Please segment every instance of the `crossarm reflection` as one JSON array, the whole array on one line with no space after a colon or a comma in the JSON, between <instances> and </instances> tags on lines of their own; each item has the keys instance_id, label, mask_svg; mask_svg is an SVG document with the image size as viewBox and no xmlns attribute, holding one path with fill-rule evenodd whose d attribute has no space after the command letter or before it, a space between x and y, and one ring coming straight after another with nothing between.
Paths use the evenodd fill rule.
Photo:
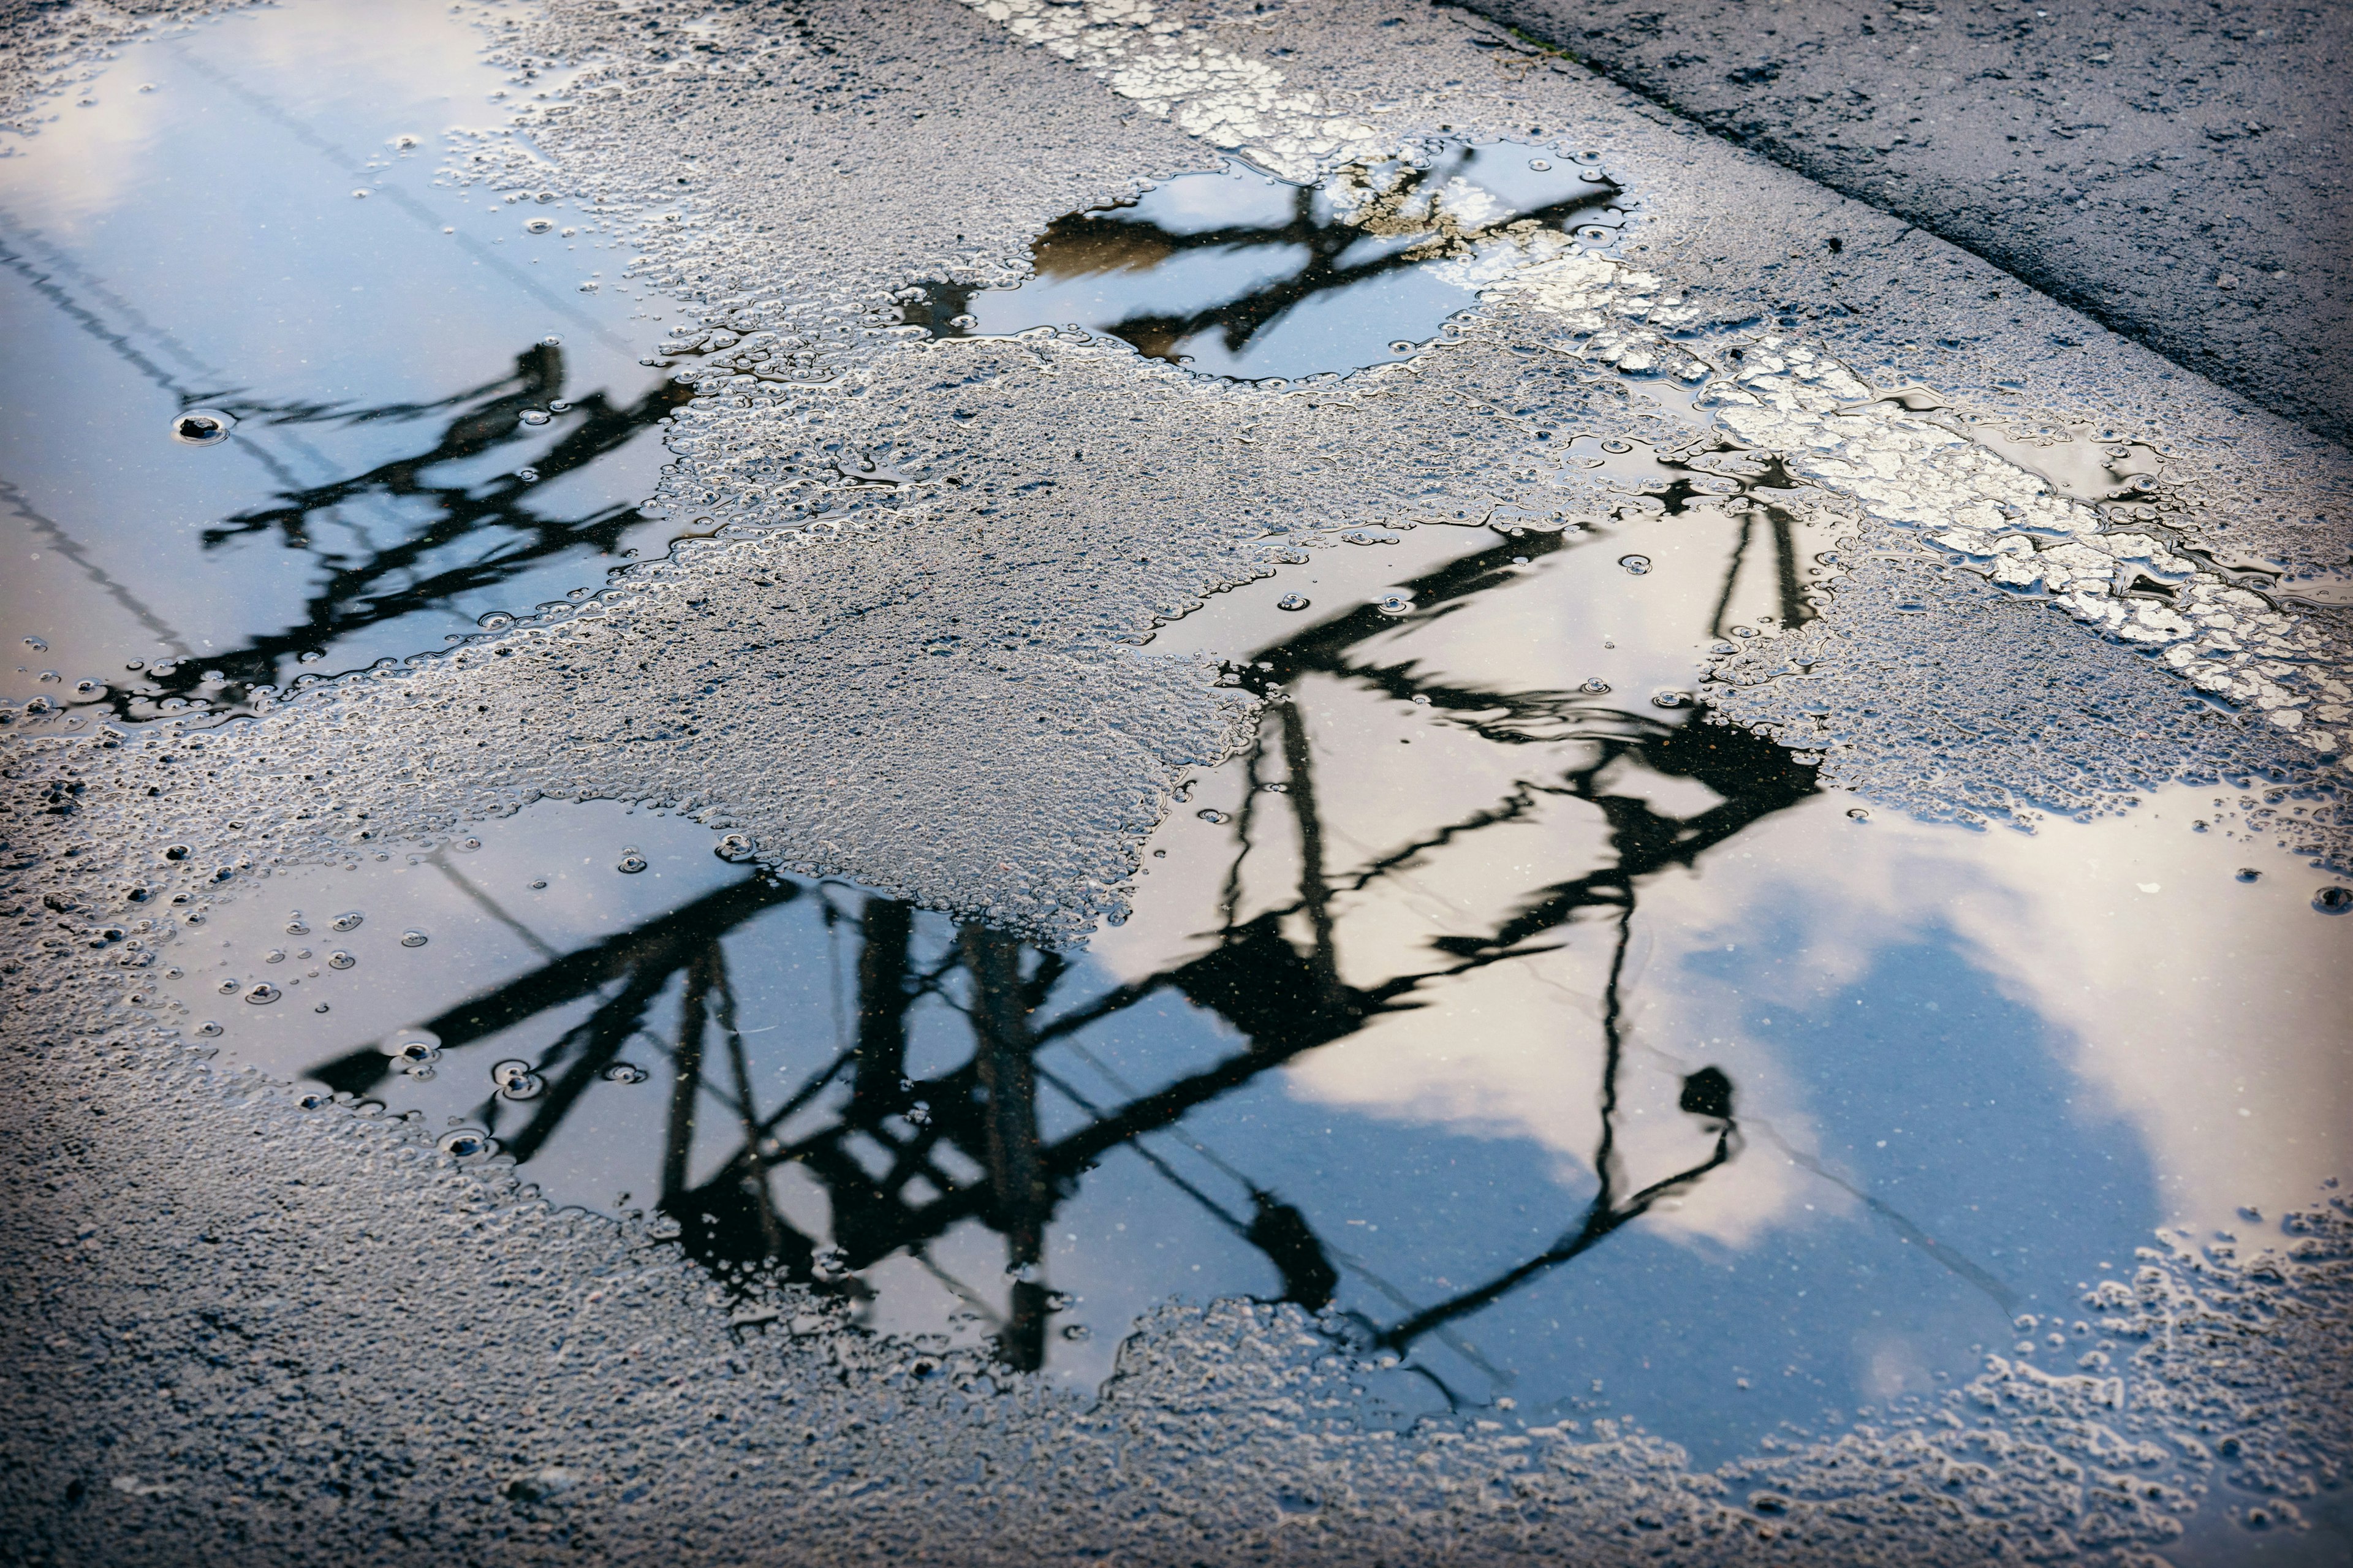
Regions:
<instances>
[{"instance_id":1,"label":"crossarm reflection","mask_svg":"<svg viewBox=\"0 0 2353 1568\"><path fill-rule=\"evenodd\" d=\"M559 1037L540 1065L551 1086L508 1142L520 1154L548 1147L629 1038L649 1038L649 1009L677 988L659 1206L680 1222L682 1246L714 1266L758 1263L829 1289L892 1255L921 1258L959 1226L979 1225L1003 1238L1010 1280L997 1321L998 1353L1015 1366L1044 1363L1055 1299L1045 1281L1045 1230L1105 1154L1125 1147L1269 1260L1282 1297L1316 1309L1332 1303L1345 1255L1317 1235L1307 1208L1214 1156L1239 1197L1224 1202L1148 1148L1155 1135L1193 1142L1186 1119L1312 1052L1358 1035L1375 1019L1419 1007L1432 986L1568 942L1588 910L1615 926L1597 1082L1596 1194L1551 1247L1446 1300L1416 1305L1386 1281L1377 1288L1399 1314L1377 1338L1405 1350L1563 1267L1738 1154L1731 1083L1712 1068L1684 1080L1683 1109L1713 1131L1712 1152L1687 1168L1639 1183L1627 1173L1618 1142L1624 942L1645 878L1695 858L1813 791L1813 770L1758 736L1693 717L1681 723L1599 707L1577 693L1485 691L1436 679L1411 662L1360 663L1363 644L1390 624L1342 618L1261 650L1253 661L1286 682L1312 670L1397 698L1427 697L1431 710L1501 744L1535 733L1583 740L1579 764L1350 863L1337 859L1315 777L1323 763L1296 707L1271 705L1254 744L1288 773L1285 794L1250 796L1289 813L1301 862L1296 893L1245 917L1229 901L1224 924L1183 960L1095 994L1071 994L1082 970L1008 933L968 923L942 947L904 901L870 895L827 916L854 942L855 1024L822 1065L765 1102L744 1060L724 949L755 916L812 890L788 879L754 875L451 1007L427 1025L453 1049L593 996L591 1014ZM1487 926L1436 937L1426 959L1370 980L1352 980L1345 910L1430 858L1477 852L1486 832L1560 798L1587 802L1608 826L1609 864L1534 890ZM1232 1029L1240 1047L1166 1081L1105 1099L1082 1089L1041 1055L1157 996L1175 996ZM1607 771L1620 759L1706 784L1723 803L1686 820L1608 790ZM964 1059L928 1073L911 1068L911 1022L918 1005L944 1007L970 1041ZM1518 580L1482 551L1424 580L1421 603L1458 601ZM825 1243L786 1221L771 1182L788 1164L821 1189L831 1217ZM314 1075L356 1093L380 1081L392 1064L372 1049L337 1059ZM1055 1093L1082 1111L1077 1126L1049 1134L1038 1100ZM1249 853L1256 819L1245 812L1235 823L1235 861Z\"/></svg>"},{"instance_id":2,"label":"crossarm reflection","mask_svg":"<svg viewBox=\"0 0 2353 1568\"><path fill-rule=\"evenodd\" d=\"M525 423L522 416L558 399L566 377L562 349L539 343L516 355L512 374L441 400L349 409L218 396L214 401L245 421L231 438L249 445L272 426L404 424L435 417L439 426L420 448L322 484L286 486L268 503L220 520L199 535L206 552L265 534L315 559L321 574L297 614L282 626L158 668L110 690L107 702L121 718L142 718L176 699L233 706L256 688L277 684L290 662L350 636L501 586L544 562L583 548L612 555L628 531L645 521L634 503L607 504L569 516L543 510L538 498L561 480L605 460L692 395L691 386L665 380L634 400L617 403L600 391L581 395L544 427ZM543 437L548 428L562 432L526 464L485 480L456 479L448 469Z\"/></svg>"},{"instance_id":3,"label":"crossarm reflection","mask_svg":"<svg viewBox=\"0 0 2353 1568\"><path fill-rule=\"evenodd\" d=\"M804 889L792 881L757 874L724 887L637 927L577 950L436 1015L422 1025L446 1048L459 1047L514 1027L549 1011L568 1005L618 980L641 975L669 976L682 969L701 948L767 910L799 897ZM339 1057L312 1069L309 1076L342 1091L365 1095L384 1082L396 1071L392 1059L372 1046Z\"/></svg>"},{"instance_id":4,"label":"crossarm reflection","mask_svg":"<svg viewBox=\"0 0 2353 1568\"><path fill-rule=\"evenodd\" d=\"M1626 201L1621 188L1597 175L1567 195L1522 210L1489 214L1467 224L1450 208L1442 193L1480 154L1464 148L1424 169L1400 165L1386 172L1356 166L1337 177L1356 201L1343 211L1320 212L1316 189L1293 186L1283 216L1271 221L1231 223L1199 228L1171 227L1128 207L1073 214L1053 221L1032 250L1039 277L1063 278L1150 269L1180 256L1248 251L1264 257L1296 253L1299 261L1268 281L1254 283L1208 305L1186 311L1136 310L1105 329L1149 357L1179 361L1186 342L1214 331L1226 353L1236 356L1299 306L1440 258L1466 254L1471 245L1509 229L1565 228ZM973 288L945 283L930 286L924 300L910 305L907 317L945 336L970 306Z\"/></svg>"}]
</instances>

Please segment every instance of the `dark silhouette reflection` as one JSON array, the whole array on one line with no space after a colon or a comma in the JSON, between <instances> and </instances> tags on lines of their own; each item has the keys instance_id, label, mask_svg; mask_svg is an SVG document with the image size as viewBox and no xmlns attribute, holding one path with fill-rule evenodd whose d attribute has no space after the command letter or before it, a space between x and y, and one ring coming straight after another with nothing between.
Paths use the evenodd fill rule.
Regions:
<instances>
[{"instance_id":1,"label":"dark silhouette reflection","mask_svg":"<svg viewBox=\"0 0 2353 1568\"><path fill-rule=\"evenodd\" d=\"M1474 243L1500 235L1590 223L1624 199L1620 188L1595 172L1580 184L1574 164L1546 183L1560 194L1521 206L1451 204L1440 198L1451 182L1476 175L1476 166L1539 149L1453 146L1424 169L1397 163L1345 168L1321 187L1290 186L1282 215L1190 227L1191 212L1163 213L1162 190L1120 206L1070 215L1055 220L1031 249L1037 279L1047 281L1152 271L1181 258L1212 258L1233 275L1234 286L1214 302L1193 309L1137 308L1088 326L1124 340L1147 357L1183 363L1187 344L1212 331L1226 354L1238 358L1301 304L1365 285L1431 261L1469 255ZM902 310L902 320L926 327L934 337L965 334L978 290L967 285L934 284ZM1394 324L1383 336L1427 336L1434 321ZM1187 175L1174 181L1213 185L1224 176Z\"/></svg>"},{"instance_id":2,"label":"dark silhouette reflection","mask_svg":"<svg viewBox=\"0 0 2353 1568\"><path fill-rule=\"evenodd\" d=\"M1580 1223L1549 1247L1481 1285L1417 1312L1375 1334L1376 1343L1402 1351L1452 1321L1474 1312L1539 1276L1577 1257L1670 1194L1685 1188L1731 1159L1737 1147L1737 1127L1732 1116L1733 1086L1720 1068L1706 1067L1684 1078L1678 1108L1715 1125L1714 1151L1699 1163L1651 1183L1621 1199L1617 1194L1625 1183L1617 1140L1620 1079L1623 1056L1621 985L1632 904L1630 897L1621 909L1604 999L1603 1026L1606 1047L1600 1086L1601 1130L1593 1164L1599 1184Z\"/></svg>"},{"instance_id":3,"label":"dark silhouette reflection","mask_svg":"<svg viewBox=\"0 0 2353 1568\"><path fill-rule=\"evenodd\" d=\"M1311 1310L1319 1310L1329 1304L1340 1279L1304 1215L1295 1206L1280 1202L1271 1194L1254 1190L1250 1194L1255 1214L1242 1235L1275 1264L1284 1286L1280 1299L1296 1303Z\"/></svg>"},{"instance_id":4,"label":"dark silhouette reflection","mask_svg":"<svg viewBox=\"0 0 2353 1568\"><path fill-rule=\"evenodd\" d=\"M1407 663L1360 663L1368 638L1397 625L1377 613L1313 625L1249 660L1245 679L1292 689L1311 674L1412 700L1495 744L1578 740L1577 765L1352 864L1336 862L1300 699L1271 701L1244 766L1253 786L1232 820L1233 853L1221 924L1192 957L1103 993L1065 1000L1075 973L1066 958L976 923L926 942L907 903L758 872L462 1003L425 1024L447 1054L555 1008L590 1005L532 1064L544 1088L519 1103L492 1098L480 1114L506 1151L523 1160L547 1146L587 1089L642 1041L656 998L678 995L659 1208L678 1223L681 1246L723 1274L762 1266L841 1295L867 1291L856 1272L903 1254L948 1279L928 1250L956 1226L974 1221L1001 1237L1009 1282L999 1310L960 1284L956 1291L993 1318L998 1354L1019 1368L1043 1364L1058 1300L1045 1276L1047 1227L1101 1159L1124 1147L1269 1261L1279 1298L1321 1310L1353 1272L1397 1309L1386 1325L1360 1318L1348 1332L1401 1351L1434 1335L1477 1361L1447 1326L1568 1262L1738 1154L1734 1084L1715 1067L1685 1079L1679 1105L1713 1143L1689 1168L1635 1180L1618 1144L1625 942L1641 883L1813 793L1814 770L1758 735L1718 724L1617 710L1581 692L1497 691L1447 682ZM1320 1237L1303 1207L1192 1137L1187 1116L1386 1014L1417 1007L1440 982L1563 945L1572 924L1599 920L1616 931L1602 1009L1594 1195L1553 1245L1482 1284L1438 1302L1417 1302ZM1349 979L1335 900L1365 892L1439 857L1478 850L1485 829L1527 817L1553 797L1586 802L1608 828L1606 864L1526 892L1489 926L1447 932L1427 945L1428 960L1372 980ZM727 964L726 940L765 910L809 897L855 945L856 1019L831 1061L771 1100L748 1066ZM1133 1087L1085 1049L1088 1030L1165 993L1220 1018L1240 1044L1155 1088ZM1560 535L1535 535L1460 559L1409 585L1427 614L1514 582L1510 560L1566 545ZM1274 907L1242 912L1240 868L1274 810L1286 814L1299 873ZM1680 819L1608 786L1614 766L1625 763L1706 785L1720 804ZM960 1014L970 1047L954 1066L924 1072L911 1066L911 1015L930 998ZM830 1237L807 1235L778 1209L769 1181L790 1163L824 1191ZM373 1092L399 1064L372 1047L323 1064L311 1076L353 1096ZM1151 1146L1161 1136L1185 1142L1236 1186L1231 1201L1188 1179ZM1051 1048L1075 1051L1118 1092L1105 1099L1058 1070ZM1255 787L1279 763L1282 793Z\"/></svg>"},{"instance_id":5,"label":"dark silhouette reflection","mask_svg":"<svg viewBox=\"0 0 2353 1568\"><path fill-rule=\"evenodd\" d=\"M610 504L579 515L544 514L536 499L546 487L607 457L692 395L691 386L665 380L632 403L616 404L602 390L581 395L543 425L524 423L525 411L544 411L564 394L566 364L560 346L537 343L517 355L510 374L434 401L351 408L305 404L269 404L227 395L182 395L237 417L231 441L248 441L256 426L324 424L353 426L435 421L431 436L410 453L331 482L303 487L274 462L271 472L286 486L269 502L219 521L199 535L207 552L265 534L315 559L322 574L298 616L280 628L158 666L111 686L104 701L116 716L136 721L194 700L217 710L242 704L256 688L281 686L300 658L351 635L498 586L550 560L578 550L613 556L626 533L646 521L634 504ZM511 448L537 447L553 433L554 443L524 464L486 479L459 479L447 468Z\"/></svg>"}]
</instances>

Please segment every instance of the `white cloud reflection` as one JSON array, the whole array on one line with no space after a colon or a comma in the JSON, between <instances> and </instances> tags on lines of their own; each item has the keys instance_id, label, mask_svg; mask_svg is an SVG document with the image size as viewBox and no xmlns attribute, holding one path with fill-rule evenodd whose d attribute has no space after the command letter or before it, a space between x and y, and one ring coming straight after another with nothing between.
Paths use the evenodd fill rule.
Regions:
<instances>
[{"instance_id":1,"label":"white cloud reflection","mask_svg":"<svg viewBox=\"0 0 2353 1568\"><path fill-rule=\"evenodd\" d=\"M1760 1008L1799 1011L1863 979L1892 949L1948 942L2000 996L2039 1015L2059 1062L2086 1090L2070 1113L2089 1124L2121 1116L2136 1131L2160 1184L2154 1206L2171 1222L2222 1226L2242 1204L2274 1213L2344 1167L2353 1107L2342 1069L2353 923L2316 914L2309 900L2322 878L2280 850L2189 830L2201 794L2183 788L2126 817L2047 824L2037 836L1923 825L1882 813L1864 824L1848 819L1851 796L1824 796L1757 825L1687 871L1668 871L1643 886L1630 958L1630 1057L1621 1143L1635 1184L1693 1163L1706 1148L1695 1121L1673 1110L1679 1073L1715 1061L1734 1076L1753 1135L1736 1178L1704 1183L1651 1223L1689 1238L1746 1245L1771 1226L1851 1209L1852 1198L1787 1161L1761 1126L1802 1155L1821 1152L1788 1043L1751 1026ZM1583 1188L1595 1140L1601 988L1610 940L1605 921L1587 921L1566 949L1453 983L1425 1010L1392 1017L1290 1069L1293 1090L1317 1101L1458 1132L1530 1139L1559 1155L1564 1182ZM1763 936L1798 951L1726 984L1693 965ZM2252 885L2236 879L2242 865L2263 872Z\"/></svg>"}]
</instances>

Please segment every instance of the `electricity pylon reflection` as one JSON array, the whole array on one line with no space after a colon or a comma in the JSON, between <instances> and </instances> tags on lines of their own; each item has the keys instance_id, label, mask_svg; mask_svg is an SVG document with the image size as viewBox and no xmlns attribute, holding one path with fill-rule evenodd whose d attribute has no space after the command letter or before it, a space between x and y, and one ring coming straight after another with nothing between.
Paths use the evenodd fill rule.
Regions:
<instances>
[{"instance_id":1,"label":"electricity pylon reflection","mask_svg":"<svg viewBox=\"0 0 2353 1568\"><path fill-rule=\"evenodd\" d=\"M562 401L566 366L561 347L537 343L518 355L509 374L434 401L353 408L266 402L237 395L208 394L208 403L240 420L237 442L274 426L403 424L433 419L433 433L414 450L330 481L303 486L280 466L272 471L286 486L267 502L207 525L198 537L206 552L268 535L314 558L320 574L301 605L281 626L111 684L104 702L119 717L136 721L199 696L214 708L235 707L256 687L280 685L299 657L352 636L499 586L569 552L615 556L626 533L646 521L634 503L609 503L571 515L542 510L544 491L609 456L693 395L688 384L664 380L633 401L617 403L600 391L580 395L540 426L522 416ZM529 442L529 462L485 478L468 467Z\"/></svg>"},{"instance_id":2,"label":"electricity pylon reflection","mask_svg":"<svg viewBox=\"0 0 2353 1568\"><path fill-rule=\"evenodd\" d=\"M1172 227L1144 216L1134 205L1068 215L1050 223L1032 250L1038 276L1053 279L1151 268L1182 254L1248 253L1242 287L1216 303L1186 311L1140 310L1102 329L1134 346L1144 356L1182 363L1187 342L1214 331L1226 354L1239 356L1261 335L1303 304L1464 251L1468 244L1511 228L1565 228L1627 202L1622 188L1597 175L1572 195L1521 211L1492 213L1467 226L1450 211L1441 194L1477 160L1480 149L1461 147L1426 169L1402 165L1386 173L1356 165L1335 176L1357 200L1343 212L1319 213L1317 187L1294 186L1286 215L1279 221L1230 223L1198 228ZM969 285L934 283L902 309L902 319L939 336L961 335L968 329L958 325L978 290ZM1268 258L1294 257L1298 260L1267 278Z\"/></svg>"},{"instance_id":3,"label":"electricity pylon reflection","mask_svg":"<svg viewBox=\"0 0 2353 1568\"><path fill-rule=\"evenodd\" d=\"M1499 746L1574 739L1577 764L1351 864L1335 858L1301 696L1270 701L1243 768L1282 767L1284 793L1251 791L1232 821L1233 867L1220 924L1189 957L1091 996L1071 996L1074 970L1067 958L978 924L927 942L909 904L756 872L638 927L557 959L426 1022L448 1053L559 1007L590 1006L533 1064L545 1088L534 1100L484 1111L522 1120L496 1135L520 1159L543 1151L629 1043L653 1041L647 1021L659 1000L676 994L677 1026L660 1045L671 1074L659 1207L679 1223L682 1246L715 1268L764 1265L839 1294L863 1292L858 1271L901 1254L938 1268L928 1250L955 1227L976 1223L1003 1237L1009 1279L995 1325L998 1355L1019 1368L1043 1364L1057 1300L1043 1275L1045 1229L1104 1155L1125 1147L1268 1259L1284 1299L1322 1310L1355 1274L1395 1308L1394 1321L1365 1331L1405 1350L1550 1272L1734 1158L1740 1145L1730 1081L1712 1068L1685 1079L1682 1108L1713 1133L1713 1152L1691 1168L1634 1184L1618 1142L1623 944L1642 879L1699 855L1813 791L1813 769L1762 738L1689 714L1681 721L1607 708L1584 692L1485 690L1364 657L1366 640L1397 623L1371 613L1312 626L1250 659L1245 679L1293 690L1309 674L1407 699ZM1184 1120L1269 1072L1421 1003L1448 981L1557 946L1591 914L1609 920L1618 933L1604 1000L1594 1199L1553 1247L1448 1301L1417 1303L1318 1236L1306 1212L1194 1138ZM1490 924L1438 936L1426 962L1368 982L1349 980L1342 898L1362 901L1418 865L1478 850L1482 832L1571 798L1598 812L1609 836L1606 863L1568 879L1531 889ZM855 943L855 1023L830 1059L772 1104L761 1100L738 1024L726 951L766 910L811 897ZM1164 994L1223 1020L1240 1045L1154 1087L1131 1086L1086 1049L1089 1030ZM1451 563L1409 585L1426 609L1510 586L1513 559L1567 545L1558 535L1511 540ZM1271 908L1241 909L1238 868L1267 826L1263 810L1287 811L1298 880ZM1719 803L1683 819L1609 787L1613 766L1627 762L1706 785ZM932 1002L962 1015L971 1050L953 1067L923 1073L910 1068L910 1020ZM789 1163L823 1190L831 1217L822 1238L786 1219L771 1182ZM371 1091L396 1064L371 1047L323 1065L311 1076L355 1095ZM1241 1189L1240 1204L1210 1194L1151 1147L1158 1136L1187 1143ZM1081 1053L1119 1093L1083 1089L1048 1058L1060 1048ZM1078 1113L1077 1124L1050 1133L1040 1103L1050 1096Z\"/></svg>"}]
</instances>

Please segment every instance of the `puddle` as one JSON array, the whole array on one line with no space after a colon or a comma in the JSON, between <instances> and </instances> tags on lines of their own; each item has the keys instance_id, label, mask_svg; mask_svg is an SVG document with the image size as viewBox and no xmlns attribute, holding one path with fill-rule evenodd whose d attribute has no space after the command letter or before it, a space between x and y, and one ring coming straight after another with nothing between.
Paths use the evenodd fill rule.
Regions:
<instances>
[{"instance_id":1,"label":"puddle","mask_svg":"<svg viewBox=\"0 0 2353 1568\"><path fill-rule=\"evenodd\" d=\"M1314 186L1289 183L1233 160L1222 171L1171 177L1130 204L1057 218L1032 247L1033 278L1015 289L933 285L902 316L935 336L1004 335L1039 326L1064 327L1123 339L1143 354L1216 375L1253 381L1344 372L1408 357L1499 276L1570 249L1609 246L1631 203L1591 156L1532 144L1440 142L1408 160L1349 165Z\"/></svg>"},{"instance_id":2,"label":"puddle","mask_svg":"<svg viewBox=\"0 0 2353 1568\"><path fill-rule=\"evenodd\" d=\"M1238 163L1052 223L1020 288L932 291L873 330L872 355L819 374L831 337L760 302L750 261L691 312L628 279L638 248L610 209L532 184L435 184L435 138L496 147L494 93L564 73L483 68L472 32L318 5L229 17L139 51L140 92L106 75L0 172L0 298L25 351L0 367L13 697L37 826L0 845L45 898L16 984L94 1039L170 1037L293 1085L313 1128L392 1115L476 1173L512 1167L538 1197L626 1220L592 1294L559 1250L495 1312L575 1311L540 1376L692 1382L634 1360L659 1333L602 1294L650 1231L698 1263L691 1307L748 1344L776 1322L841 1359L966 1350L1083 1396L1151 1356L1170 1303L1288 1303L1278 1331L1396 1424L1619 1420L1683 1447L1630 1498L1702 1493L1685 1466L1767 1465L1790 1432L1849 1457L1883 1415L1929 1425L1986 1368L2100 1412L2137 1345L2109 1319L2161 1233L2183 1271L2269 1240L2353 1151L2338 1050L2353 901L2288 832L2301 784L2151 788L2108 815L2021 805L2025 832L1916 822L1824 784L1829 751L1726 722L1725 659L1776 648L1801 713L1821 640L1875 634L1824 596L1863 556L1959 569L1954 519L2105 539L2052 496L2128 522L2167 468L2147 445L1968 418L1920 387L1876 398L1937 428L1830 426L1864 386L1779 334L1715 327L1660 279L1598 259L1627 203L1591 156L1455 141L1303 187ZM909 842L997 926L754 857L877 867ZM1368 391L1215 385L1103 343L984 341L1072 325L1203 375L1268 384L1406 360ZM1560 261L1519 324L1443 330L1490 282L1541 259ZM1930 521L1859 549L1847 461ZM837 1458L808 1389L782 1379L785 1456ZM260 169L210 250L182 240L220 201L219 163ZM248 721L288 688L382 660L392 673ZM1082 946L1050 948L997 928L1050 910L1067 933L1123 905ZM612 567L717 533L575 616ZM589 1421L535 1475L588 1487ZM693 22L683 56L720 55L726 13ZM543 623L420 660L541 605ZM1324 1509L1295 1476L1270 1506L1283 1519ZM2199 559L2268 593L2279 564ZM748 1405L728 1467L775 1435ZM422 1147L396 1179L462 1180ZM586 797L639 790L711 819Z\"/></svg>"},{"instance_id":3,"label":"puddle","mask_svg":"<svg viewBox=\"0 0 2353 1568\"><path fill-rule=\"evenodd\" d=\"M282 20L278 48L242 49L252 18L190 30L140 47L136 85L119 74L47 126L26 155L0 161L0 304L16 350L0 362L0 398L13 412L0 440L0 620L19 657L0 666L0 694L119 718L243 706L252 689L407 656L602 581L623 560L659 554L683 528L638 514L662 458L653 426L691 395L647 359L675 308L632 299L617 278L632 252L610 216L573 199L537 201L436 180L448 124L494 117L501 79L463 23L405 29L336 7L300 7Z\"/></svg>"},{"instance_id":4,"label":"puddle","mask_svg":"<svg viewBox=\"0 0 2353 1568\"><path fill-rule=\"evenodd\" d=\"M1164 1300L1248 1296L1335 1309L1334 1342L1403 1358L1390 1397L1407 1409L1513 1402L1523 1417L1623 1410L1714 1464L1788 1422L1807 1426L1966 1381L2021 1314L2059 1316L2162 1224L2204 1231L2308 1191L2347 1152L2325 1065L2329 985L2353 927L2314 913L2310 874L2274 847L2232 837L2212 803L2177 789L2133 818L1991 835L1910 824L1818 789L1807 762L1700 711L1690 673L1717 636L1770 634L1786 604L1760 519L1656 499L1617 519L1540 529L1351 531L1282 576L1220 595L1161 638L1251 648L1229 678L1278 696L1240 755L1195 777L1149 847L1129 918L1078 953L1050 952L853 887L748 870L713 829L610 804L540 804L427 853L280 873L206 910L159 1001L231 1061L418 1117L454 1153L508 1159L554 1201L649 1216L713 1269L781 1268L873 1330L972 1345L1077 1390L1101 1383L1129 1325ZM2116 1347L2063 1335L2054 1371ZM1668 465L1630 449L1629 475Z\"/></svg>"}]
</instances>

